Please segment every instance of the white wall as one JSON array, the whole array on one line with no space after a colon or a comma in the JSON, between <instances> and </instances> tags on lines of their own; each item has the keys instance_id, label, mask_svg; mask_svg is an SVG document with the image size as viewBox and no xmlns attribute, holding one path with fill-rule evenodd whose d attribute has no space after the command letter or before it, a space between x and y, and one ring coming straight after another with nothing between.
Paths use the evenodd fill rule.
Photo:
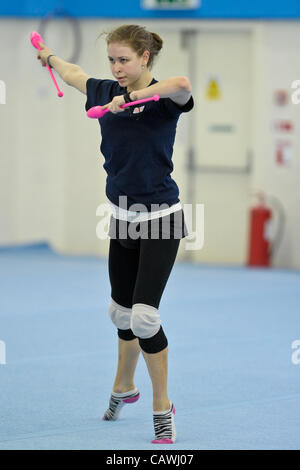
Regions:
<instances>
[{"instance_id":1,"label":"white wall","mask_svg":"<svg viewBox=\"0 0 300 470\"><path fill-rule=\"evenodd\" d=\"M30 31L37 29L39 22L35 20L0 19L1 68L0 77L6 84L6 104L0 107L0 245L15 244L46 240L57 250L68 253L88 253L107 256L108 241L99 241L96 236L96 207L105 201L105 173L102 167L104 158L99 154L100 136L98 123L85 118L85 96L58 80L65 94L62 99L57 98L55 89L46 70L41 68L29 40ZM287 219L286 232L279 251L274 258L274 265L300 269L300 251L298 243L300 232L299 204L300 200L299 181L300 156L297 129L300 123L300 107L292 104L279 110L272 102L273 90L278 87L290 90L291 81L300 78L297 44L300 31L300 24L291 22L246 23L228 22L182 22L172 23L155 21L144 23L167 39L153 74L156 79L187 73L186 57L180 49L178 32L182 26L203 29L217 28L234 30L239 29L250 31L253 38L252 71L252 143L254 166L252 174L235 181L239 191L246 195L239 211L221 222L230 226L233 217L241 220L241 231L235 230L231 246L236 245L238 251L230 257L224 256L225 250L219 227L212 221L209 226L211 241L216 247L214 258L205 261L243 264L246 258L245 221L253 190L262 190L279 198L284 206ZM91 76L110 78L103 38L95 45L95 39L101 30L120 24L116 22L85 20L81 22L83 44L78 63ZM289 117L294 121L296 130L291 138L293 142L293 159L289 167L279 168L274 161L274 132L270 130L273 118ZM189 116L181 116L179 123L174 154L175 171L174 176L181 190L182 201L186 203L187 179L185 165L189 120L193 118L193 110ZM236 191L229 178L202 176L203 202L207 196L212 178L219 191L215 203L211 200L211 207L218 211L220 194ZM71 37L68 33L64 44L53 24L47 34L54 52L67 60L71 49ZM195 254L193 259L201 261L201 253ZM185 256L183 245L180 250L180 258Z\"/></svg>"},{"instance_id":2,"label":"white wall","mask_svg":"<svg viewBox=\"0 0 300 470\"><path fill-rule=\"evenodd\" d=\"M290 98L288 106L280 107L275 104L273 97L275 89L282 89L287 91L291 99L292 91L291 86L292 82L300 77L299 46L300 22L291 22L269 22L256 27L254 50L253 79L253 98L254 106L253 129L253 144L255 153L254 170L252 176L252 191L260 190L264 191L272 204L271 196L279 200L284 209L286 221L284 235L278 251L274 256L274 265L283 268L300 268L300 218L299 214L300 198L299 176L300 172L300 152L299 141L300 115L300 105L293 105ZM285 166L278 165L275 160L275 142L282 139L291 142L293 155L290 164ZM279 120L292 120L295 130L291 133L275 131L273 127L274 121ZM275 209L275 222L277 219L277 209Z\"/></svg>"}]
</instances>

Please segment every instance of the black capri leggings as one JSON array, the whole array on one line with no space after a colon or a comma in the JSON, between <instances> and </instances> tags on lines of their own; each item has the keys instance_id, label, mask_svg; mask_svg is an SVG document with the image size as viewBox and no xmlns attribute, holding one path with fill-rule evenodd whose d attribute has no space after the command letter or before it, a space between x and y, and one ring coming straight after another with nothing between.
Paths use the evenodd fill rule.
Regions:
<instances>
[{"instance_id":1,"label":"black capri leggings","mask_svg":"<svg viewBox=\"0 0 300 470\"><path fill-rule=\"evenodd\" d=\"M176 239L164 240L140 240L136 249L127 248L118 240L111 239L109 251L109 274L111 285L111 296L115 302L125 307L130 308L137 303L143 303L154 307L158 309L163 292L176 258L180 240Z\"/></svg>"},{"instance_id":2,"label":"black capri leggings","mask_svg":"<svg viewBox=\"0 0 300 470\"><path fill-rule=\"evenodd\" d=\"M162 295L174 264L178 251L180 240L186 234L182 234L180 238L172 238L173 231L171 228L171 237L168 239L161 238L161 231L158 239L149 239L138 238L137 240L125 239L110 239L109 256L109 274L111 286L111 296L114 301L120 305L131 309L135 303L141 303L152 306L158 309ZM154 337L147 339L138 339L143 350L147 352L157 352L167 346L167 340L161 326L159 331ZM128 340L136 338L131 330L118 330L118 334L121 339Z\"/></svg>"}]
</instances>

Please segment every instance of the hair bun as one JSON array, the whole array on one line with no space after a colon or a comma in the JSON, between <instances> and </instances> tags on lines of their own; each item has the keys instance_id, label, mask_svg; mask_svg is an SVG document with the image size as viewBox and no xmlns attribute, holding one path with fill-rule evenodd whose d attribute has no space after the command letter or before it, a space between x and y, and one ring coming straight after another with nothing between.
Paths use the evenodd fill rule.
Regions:
<instances>
[{"instance_id":1,"label":"hair bun","mask_svg":"<svg viewBox=\"0 0 300 470\"><path fill-rule=\"evenodd\" d=\"M155 47L156 52L159 52L162 48L163 42L159 35L157 33L151 32L153 46Z\"/></svg>"}]
</instances>

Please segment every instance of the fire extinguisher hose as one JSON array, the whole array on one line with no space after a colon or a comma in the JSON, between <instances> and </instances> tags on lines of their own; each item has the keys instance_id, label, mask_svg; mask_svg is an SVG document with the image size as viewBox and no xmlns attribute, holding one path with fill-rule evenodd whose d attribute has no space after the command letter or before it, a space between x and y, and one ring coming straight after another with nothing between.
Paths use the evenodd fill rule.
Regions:
<instances>
[{"instance_id":1,"label":"fire extinguisher hose","mask_svg":"<svg viewBox=\"0 0 300 470\"><path fill-rule=\"evenodd\" d=\"M273 260L273 258L278 251L280 245L282 240L286 223L286 218L284 208L282 204L279 199L273 196L268 196L268 200L270 201L270 205L274 208L277 214L278 219L277 226L277 230L273 240L271 244L270 245L270 256Z\"/></svg>"}]
</instances>

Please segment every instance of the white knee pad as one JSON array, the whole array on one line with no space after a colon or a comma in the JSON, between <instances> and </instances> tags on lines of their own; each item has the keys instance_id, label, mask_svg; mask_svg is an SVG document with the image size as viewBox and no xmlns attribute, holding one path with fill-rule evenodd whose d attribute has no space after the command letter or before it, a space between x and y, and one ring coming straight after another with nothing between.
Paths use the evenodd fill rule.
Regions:
<instances>
[{"instance_id":1,"label":"white knee pad","mask_svg":"<svg viewBox=\"0 0 300 470\"><path fill-rule=\"evenodd\" d=\"M154 307L149 305L138 303L140 304L133 304L132 311L130 327L134 334L136 336L143 339L150 338L152 337L159 331L161 322L160 316L157 309Z\"/></svg>"},{"instance_id":2,"label":"white knee pad","mask_svg":"<svg viewBox=\"0 0 300 470\"><path fill-rule=\"evenodd\" d=\"M112 321L116 326L117 328L122 330L126 330L130 329L130 322L132 313L132 309L124 307L115 302L112 298L110 303L108 311Z\"/></svg>"}]
</instances>

